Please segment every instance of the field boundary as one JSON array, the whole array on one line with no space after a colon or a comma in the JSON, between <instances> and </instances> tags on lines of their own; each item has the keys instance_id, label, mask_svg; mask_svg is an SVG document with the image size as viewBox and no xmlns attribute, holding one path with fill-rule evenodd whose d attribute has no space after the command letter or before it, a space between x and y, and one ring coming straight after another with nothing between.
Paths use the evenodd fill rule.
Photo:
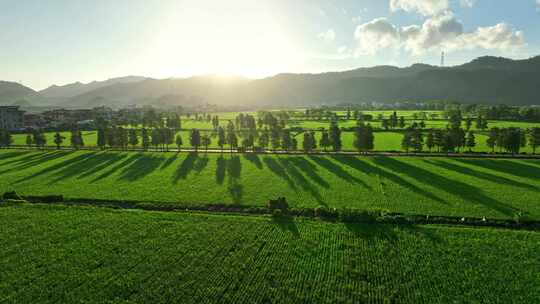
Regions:
<instances>
[{"instance_id":1,"label":"field boundary","mask_svg":"<svg viewBox=\"0 0 540 304\"><path fill-rule=\"evenodd\" d=\"M228 154L247 154L270 155L310 155L323 156L327 155L342 156L357 156L374 157L378 156L393 157L418 157L423 158L427 157L448 158L473 158L496 159L532 159L536 160L540 159L540 154L520 154L498 153L451 153L429 152L415 152L379 151L361 152L349 150L335 152L331 151L316 151L308 153L300 150L294 151L275 150L255 151L249 151L210 148L197 150L188 148L184 149L170 148L166 150L152 148L150 149L135 148L121 149L112 148L102 149L94 146L84 147L77 149L69 147L62 147L48 146L42 147L16 146L1 147L0 150L23 150L49 152L52 151L85 151L116 152L124 152L141 153L145 152L160 153L175 153Z\"/></svg>"},{"instance_id":2,"label":"field boundary","mask_svg":"<svg viewBox=\"0 0 540 304\"><path fill-rule=\"evenodd\" d=\"M247 215L270 216L280 219L286 219L292 217L298 217L322 220L332 222L410 225L426 225L430 224L472 227L485 227L540 231L540 221L523 216L517 216L513 219L500 219L417 214L394 213L382 210L341 209L320 207L316 208L293 208L285 210L273 209L263 206L236 205L226 204L211 204L207 205L193 204L173 204L169 202L133 201L78 198L64 198L60 196L19 196L13 193L5 193L0 200L0 207L27 203L32 204L75 206L83 206L104 208L168 212L201 212L228 215Z\"/></svg>"}]
</instances>

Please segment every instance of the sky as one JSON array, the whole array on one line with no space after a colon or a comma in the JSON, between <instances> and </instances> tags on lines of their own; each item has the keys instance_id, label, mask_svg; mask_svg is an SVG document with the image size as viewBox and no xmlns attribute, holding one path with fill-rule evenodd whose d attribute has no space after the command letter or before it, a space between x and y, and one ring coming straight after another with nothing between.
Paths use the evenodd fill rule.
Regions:
<instances>
[{"instance_id":1,"label":"sky","mask_svg":"<svg viewBox=\"0 0 540 304\"><path fill-rule=\"evenodd\" d=\"M43 89L53 84L62 85L78 81L87 82L129 75L138 75L157 78L184 77L207 74L236 75L254 78L260 78L286 72L297 73L313 73L344 70L377 65L407 66L415 63L440 64L441 52L445 52L445 65L458 65L484 55L501 56L518 59L540 55L540 0L178 0L0 0L0 79L19 82L34 89Z\"/></svg>"}]
</instances>

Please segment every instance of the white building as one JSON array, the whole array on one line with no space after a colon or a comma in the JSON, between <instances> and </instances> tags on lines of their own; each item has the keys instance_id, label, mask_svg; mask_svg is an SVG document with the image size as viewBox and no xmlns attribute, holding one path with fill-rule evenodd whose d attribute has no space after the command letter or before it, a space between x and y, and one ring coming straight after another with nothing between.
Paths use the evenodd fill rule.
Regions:
<instances>
[{"instance_id":1,"label":"white building","mask_svg":"<svg viewBox=\"0 0 540 304\"><path fill-rule=\"evenodd\" d=\"M14 130L18 130L24 128L24 111L19 110L19 106L0 106L0 129Z\"/></svg>"}]
</instances>

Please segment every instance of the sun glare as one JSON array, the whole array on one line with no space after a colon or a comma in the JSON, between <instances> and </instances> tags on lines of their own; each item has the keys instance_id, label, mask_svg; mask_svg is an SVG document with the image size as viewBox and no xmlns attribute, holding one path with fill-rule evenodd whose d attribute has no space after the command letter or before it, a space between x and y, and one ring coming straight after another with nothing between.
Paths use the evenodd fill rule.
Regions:
<instances>
[{"instance_id":1,"label":"sun glare","mask_svg":"<svg viewBox=\"0 0 540 304\"><path fill-rule=\"evenodd\" d=\"M222 1L217 3L197 3L197 5L179 4L164 17L162 25L155 36L155 40L147 46L143 61L156 74L163 77L205 74L236 75L255 78L267 76L281 72L293 70L301 60L300 52L293 44L286 30L281 27L275 13L267 7L263 8L258 8L252 4L247 6L237 1L226 2ZM256 15L252 12L256 9L261 9Z\"/></svg>"}]
</instances>

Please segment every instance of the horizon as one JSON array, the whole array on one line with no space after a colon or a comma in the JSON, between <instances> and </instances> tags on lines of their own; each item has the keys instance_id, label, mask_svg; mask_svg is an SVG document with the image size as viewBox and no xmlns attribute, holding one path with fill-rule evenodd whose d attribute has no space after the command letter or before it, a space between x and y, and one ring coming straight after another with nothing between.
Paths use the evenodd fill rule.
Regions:
<instances>
[{"instance_id":1,"label":"horizon","mask_svg":"<svg viewBox=\"0 0 540 304\"><path fill-rule=\"evenodd\" d=\"M111 80L132 77L137 77L146 78L143 80L165 80L172 79L177 80L204 77L239 78L243 78L247 80L257 80L270 78L282 75L292 74L297 75L315 75L329 73L338 73L352 71L360 69L367 69L384 66L392 67L396 67L401 69L411 67L415 65L427 65L435 67L441 67L437 65L420 62L416 62L405 66L382 64L378 65L354 67L341 70L331 70L312 73L308 72L282 72L263 77L252 77L230 74L199 74L182 77L174 77L158 78L141 75L131 75L115 76L104 79L97 79L86 82L78 81L61 84L52 84L43 88L37 89L26 85L17 81L7 80L0 80L10 82L17 83L29 88L37 92L40 92L53 87L62 87L70 85L79 84L86 85L97 82L105 82ZM517 61L520 60L525 60L540 57L540 55L535 55L524 58L509 58L501 56L484 55L459 64L451 65L445 65L444 68L449 68L459 66L473 61L474 60L485 57L491 57L509 59Z\"/></svg>"},{"instance_id":2,"label":"horizon","mask_svg":"<svg viewBox=\"0 0 540 304\"><path fill-rule=\"evenodd\" d=\"M83 1L30 1L7 1L0 3L0 24L5 30L0 40L4 47L0 54L5 59L0 61L3 80L16 82L39 91L54 85L61 86L78 82L83 83L133 75L157 79L184 78L205 75L224 75L260 79L284 73L310 74L345 71L359 68L386 65L405 67L417 63L439 65L441 51L446 53L446 66L456 66L485 55L515 59L526 59L540 53L540 3L536 0L522 0L518 2L493 4L484 0L399 0L377 1L373 0L307 1L303 0L292 3L284 0L252 2L245 0L223 2L182 0L178 1L95 1L90 3Z\"/></svg>"}]
</instances>

